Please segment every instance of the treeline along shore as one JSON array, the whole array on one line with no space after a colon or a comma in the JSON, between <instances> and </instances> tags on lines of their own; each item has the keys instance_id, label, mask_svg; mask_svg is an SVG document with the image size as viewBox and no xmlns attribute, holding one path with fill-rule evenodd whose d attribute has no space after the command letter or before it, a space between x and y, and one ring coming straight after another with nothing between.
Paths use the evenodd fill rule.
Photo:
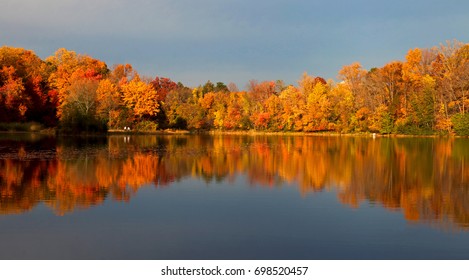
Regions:
<instances>
[{"instance_id":1,"label":"treeline along shore","mask_svg":"<svg viewBox=\"0 0 469 280\"><path fill-rule=\"evenodd\" d=\"M296 85L287 85L282 80L262 81L250 80L245 90L241 90L233 83L211 82L192 88L164 77L147 78L142 76L129 64L114 65L110 69L104 61L64 49L59 49L51 56L43 60L30 50L6 46L0 47L0 131L19 130L29 131L50 128L62 133L95 133L113 131L151 132L169 130L205 131L210 130L236 131L287 132L366 133L425 135L469 135L469 44L456 41L449 41L439 46L427 49L416 48L409 50L403 61L392 61L379 68L364 69L359 62L344 66L338 73L338 81L330 80L304 73Z\"/></svg>"}]
</instances>

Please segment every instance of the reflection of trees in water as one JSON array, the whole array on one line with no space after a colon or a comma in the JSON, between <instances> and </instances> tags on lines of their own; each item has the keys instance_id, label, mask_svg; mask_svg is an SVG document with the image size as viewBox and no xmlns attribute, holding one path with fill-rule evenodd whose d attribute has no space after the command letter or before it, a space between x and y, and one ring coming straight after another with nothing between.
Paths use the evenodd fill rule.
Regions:
<instances>
[{"instance_id":1,"label":"reflection of trees in water","mask_svg":"<svg viewBox=\"0 0 469 280\"><path fill-rule=\"evenodd\" d=\"M467 139L405 138L316 137L301 136L197 136L114 136L78 145L60 140L55 142L48 139L47 143L21 141L9 146L8 152L4 152L0 161L0 211L5 214L31 210L41 200L60 214L102 203L107 198L127 201L143 186L167 186L173 181L192 176L207 181L234 180L237 174L246 174L249 184L264 187L281 187L284 183L296 184L301 194L332 188L336 189L341 202L356 208L363 201L380 204L389 209L402 209L407 220L440 223L451 221L460 227L467 227L469 223L469 152ZM41 160L41 151L48 155L47 160Z\"/></svg>"},{"instance_id":2,"label":"reflection of trees in water","mask_svg":"<svg viewBox=\"0 0 469 280\"><path fill-rule=\"evenodd\" d=\"M467 155L455 154L454 150L469 144L465 139L447 139L408 138L404 139L383 139L364 144L361 155L362 160L357 157L347 160L348 164L355 164L352 178L338 194L342 202L357 206L361 200L365 200L380 203L387 208L394 209L401 208L407 220L415 221L440 222L450 219L463 227L469 226L469 172L468 167L464 165L464 161L468 159Z\"/></svg>"}]
</instances>

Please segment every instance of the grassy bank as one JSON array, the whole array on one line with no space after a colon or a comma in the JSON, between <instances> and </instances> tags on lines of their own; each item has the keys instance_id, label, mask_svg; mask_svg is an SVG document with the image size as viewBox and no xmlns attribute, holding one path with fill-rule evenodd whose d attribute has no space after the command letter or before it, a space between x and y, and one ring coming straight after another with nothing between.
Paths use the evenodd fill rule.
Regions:
<instances>
[{"instance_id":1,"label":"grassy bank","mask_svg":"<svg viewBox=\"0 0 469 280\"><path fill-rule=\"evenodd\" d=\"M453 134L414 134L396 133L384 134L368 132L348 133L341 133L329 131L330 132L272 132L268 131L246 130L235 131L213 130L206 131L197 131L193 133L199 134L222 135L270 135L293 136L347 136L354 137L358 136L371 137L409 137L424 138L453 137L464 138L469 136L460 136Z\"/></svg>"},{"instance_id":2,"label":"grassy bank","mask_svg":"<svg viewBox=\"0 0 469 280\"><path fill-rule=\"evenodd\" d=\"M0 132L39 133L53 135L57 134L66 135L149 135L181 135L196 134L219 135L271 135L294 136L354 136L377 137L468 137L466 136L459 136L452 134L440 135L442 134L419 134L399 133L383 134L367 132L355 133L322 132L277 132L253 130L180 130L176 129L152 130L139 130L135 129L130 131L122 129L110 129L106 131L84 132L85 131L79 132L75 131L67 133L67 130L58 130L58 128L45 128L42 124L34 122L28 122L26 123L0 123Z\"/></svg>"},{"instance_id":3,"label":"grassy bank","mask_svg":"<svg viewBox=\"0 0 469 280\"><path fill-rule=\"evenodd\" d=\"M109 131L108 129L108 134L113 135L117 135L121 134L126 135L131 134L160 135L177 135L190 134L193 132L186 130L177 130L169 129L152 131L138 130L133 130L129 131L121 129L110 129Z\"/></svg>"}]
</instances>

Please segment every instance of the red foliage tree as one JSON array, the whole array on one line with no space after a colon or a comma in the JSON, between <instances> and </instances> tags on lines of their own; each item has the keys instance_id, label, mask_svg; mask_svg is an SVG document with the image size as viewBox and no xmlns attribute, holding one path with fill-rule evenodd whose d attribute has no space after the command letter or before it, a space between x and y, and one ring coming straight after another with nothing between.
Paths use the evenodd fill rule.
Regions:
<instances>
[{"instance_id":1,"label":"red foliage tree","mask_svg":"<svg viewBox=\"0 0 469 280\"><path fill-rule=\"evenodd\" d=\"M169 92L178 88L178 86L175 82L168 78L156 76L154 80L150 83L158 93L158 100L156 101L160 102L164 101L166 97Z\"/></svg>"}]
</instances>

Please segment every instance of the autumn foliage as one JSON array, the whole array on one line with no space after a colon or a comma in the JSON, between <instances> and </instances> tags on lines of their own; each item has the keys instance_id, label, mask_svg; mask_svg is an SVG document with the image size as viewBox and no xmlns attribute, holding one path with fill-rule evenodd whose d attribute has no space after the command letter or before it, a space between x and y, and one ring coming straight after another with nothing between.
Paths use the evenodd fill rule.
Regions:
<instances>
[{"instance_id":1,"label":"autumn foliage","mask_svg":"<svg viewBox=\"0 0 469 280\"><path fill-rule=\"evenodd\" d=\"M240 91L232 82L227 86L221 82L213 83L209 81L199 87L189 88L166 77L145 78L139 75L130 64L109 67L100 60L65 49L60 49L52 56L43 61L31 51L10 47L0 47L0 123L34 121L50 126L56 126L73 131L80 131L148 127L156 128L244 130L353 133L372 132L387 134L449 134L468 135L469 45L455 40L430 49L410 49L403 61L392 61L379 68L365 69L357 62L343 67L338 74L339 83L304 73L297 85L286 85L281 81L249 81L245 91Z\"/></svg>"},{"instance_id":2,"label":"autumn foliage","mask_svg":"<svg viewBox=\"0 0 469 280\"><path fill-rule=\"evenodd\" d=\"M30 210L43 201L58 214L62 215L80 208L85 208L103 203L105 199L128 201L141 189L151 187L157 188L170 187L174 181L191 178L209 183L214 181L233 180L241 174L251 188L271 188L296 187L298 195L306 195L327 189L335 191L340 202L351 207L359 207L361 203L374 203L391 210L400 209L408 221L431 223L439 226L468 229L469 223L469 165L465 164L469 158L466 138L436 138L338 137L218 135L153 136L116 136L94 139L47 138L36 140L32 146L31 141L1 140L11 148L3 151L0 163L0 214L19 213ZM82 141L88 141L84 147Z\"/></svg>"}]
</instances>

